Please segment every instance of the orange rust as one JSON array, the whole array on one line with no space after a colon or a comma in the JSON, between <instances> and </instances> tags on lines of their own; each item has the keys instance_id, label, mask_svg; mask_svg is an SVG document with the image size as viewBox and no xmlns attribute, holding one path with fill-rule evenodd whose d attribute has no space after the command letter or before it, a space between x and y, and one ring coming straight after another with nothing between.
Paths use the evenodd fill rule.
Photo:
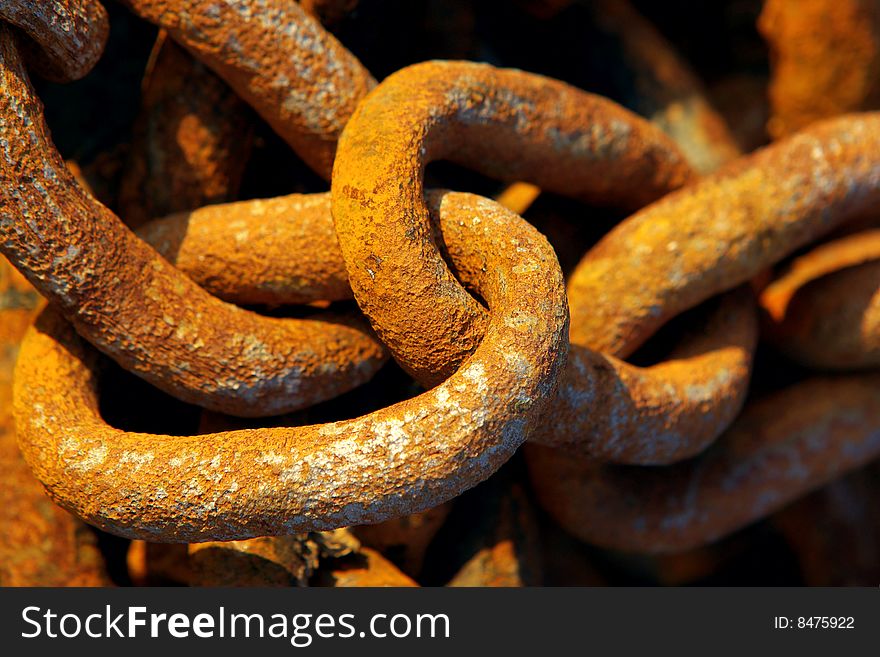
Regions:
<instances>
[{"instance_id":1,"label":"orange rust","mask_svg":"<svg viewBox=\"0 0 880 657\"><path fill-rule=\"evenodd\" d=\"M241 430L202 436L156 436L122 431L106 425L98 413L99 357L53 312L44 313L26 338L16 372L16 420L24 456L56 501L90 523L122 536L169 542L237 539L376 522L436 506L483 480L509 458L534 427L553 394L567 351L567 314L561 273L551 248L535 230L523 234L520 253L513 262L497 257L493 239L511 218L477 211L490 202L470 195L449 193L432 197L440 213L440 239L472 257L469 262L456 262L462 273L486 301L492 313L485 339L458 372L430 392L355 419L314 426Z\"/></svg>"},{"instance_id":2,"label":"orange rust","mask_svg":"<svg viewBox=\"0 0 880 657\"><path fill-rule=\"evenodd\" d=\"M332 192L334 218L356 300L400 364L428 386L454 370L480 340L486 313L455 279L432 242L421 200L421 172L427 162L445 156L487 169L504 166L513 157L517 178L552 151L557 160L576 159L583 152L606 167L599 190L576 178L591 167L582 163L577 174L569 173L568 188L559 180L552 181L558 190L610 200L625 187L641 191L633 179L615 181L617 167L637 177L627 158L644 149L658 152L652 159L665 159L681 177L690 177L674 146L644 122L609 103L585 95L577 109L544 108L554 94L556 103L571 102L578 92L548 80L536 91L537 76L472 64L448 64L436 62L408 68L384 81L357 111L341 139ZM597 457L630 463L666 463L692 455L714 439L739 411L746 391L756 333L752 301L741 299L714 333L686 356L689 360L645 371L585 350L574 349L554 409L554 422L541 425L534 439ZM597 153L582 145L569 152L541 141L541 137L554 131L577 131L579 116L594 114L593 135L615 130L623 145L608 147L613 137L598 138ZM573 293L570 302L580 317L592 311L593 300ZM497 239L496 248L502 254L516 248L516 223L507 228L510 239ZM401 192L399 180L409 181L410 187ZM506 151L516 143L518 157ZM548 171L535 171L537 183Z\"/></svg>"},{"instance_id":3,"label":"orange rust","mask_svg":"<svg viewBox=\"0 0 880 657\"><path fill-rule=\"evenodd\" d=\"M101 586L109 584L103 559L96 546L94 534L76 519L51 501L22 458L16 445L12 414L12 373L20 341L40 304L37 293L4 258L0 255L0 472L0 526L0 586Z\"/></svg>"},{"instance_id":4,"label":"orange rust","mask_svg":"<svg viewBox=\"0 0 880 657\"><path fill-rule=\"evenodd\" d=\"M739 411L745 396L757 334L754 300L742 290L726 298L713 312L702 328L665 362L648 368L637 367L574 344L552 408L553 422L541 423L530 440L566 448L571 452L623 463L667 463L691 456L717 437ZM220 297L241 302L300 302L327 296L346 288L344 267L330 220L327 194L219 205L145 225L143 235L189 276ZM515 215L493 241L499 258L515 258L519 238L531 229ZM444 331L453 335L457 327L433 315L408 317L412 332L429 330L419 322L444 323ZM477 208L483 218L493 211L492 204ZM465 360L467 353L452 353L455 363ZM247 231L247 240L236 239L239 231ZM469 259L467 253L454 253L459 260Z\"/></svg>"},{"instance_id":5,"label":"orange rust","mask_svg":"<svg viewBox=\"0 0 880 657\"><path fill-rule=\"evenodd\" d=\"M341 300L353 298L330 214L330 194L294 195L281 197L207 206L188 213L173 215L144 225L137 233L174 265L211 294L234 303L281 305L306 303L318 300Z\"/></svg>"},{"instance_id":6,"label":"orange rust","mask_svg":"<svg viewBox=\"0 0 880 657\"><path fill-rule=\"evenodd\" d=\"M237 192L250 151L252 124L250 109L216 75L174 43L162 32L155 43L143 84L141 111L135 124L133 143L119 194L120 213L128 226L136 227L153 218L200 207L207 204L231 200Z\"/></svg>"},{"instance_id":7,"label":"orange rust","mask_svg":"<svg viewBox=\"0 0 880 657\"><path fill-rule=\"evenodd\" d=\"M880 456L880 377L875 374L808 380L750 404L725 434L698 458L665 468L599 465L569 459L557 450L529 445L527 454L533 485L541 504L565 529L585 542L627 551L657 553L681 551L711 542L780 509L799 497Z\"/></svg>"},{"instance_id":8,"label":"orange rust","mask_svg":"<svg viewBox=\"0 0 880 657\"><path fill-rule=\"evenodd\" d=\"M287 536L254 538L250 540L193 544L188 546L189 585L194 586L272 586L277 587L306 586L324 558L339 558L355 553L359 548L358 542L343 529L335 532L298 534Z\"/></svg>"},{"instance_id":9,"label":"orange rust","mask_svg":"<svg viewBox=\"0 0 880 657\"><path fill-rule=\"evenodd\" d=\"M135 13L165 29L169 35L227 82L317 173L329 179L337 140L357 104L376 83L360 62L299 5L291 0L262 0L258 3L234 3L209 0L123 0Z\"/></svg>"},{"instance_id":10,"label":"orange rust","mask_svg":"<svg viewBox=\"0 0 880 657\"><path fill-rule=\"evenodd\" d=\"M717 438L739 413L746 398L757 337L757 319L753 297L746 289L724 296L699 328L683 339L667 360L648 367L636 367L618 359L576 344L572 345L570 356L547 422L540 424L530 438L531 442L561 448L574 455L625 464L658 465L673 463L697 454ZM572 311L577 306L570 300Z\"/></svg>"},{"instance_id":11,"label":"orange rust","mask_svg":"<svg viewBox=\"0 0 880 657\"><path fill-rule=\"evenodd\" d=\"M40 75L56 81L70 81L82 78L92 69L102 55L109 32L109 24L106 11L101 3L96 0L56 0L36 2L32 0L4 0L0 8L0 21L8 22L23 31L32 41L22 43L29 63Z\"/></svg>"},{"instance_id":12,"label":"orange rust","mask_svg":"<svg viewBox=\"0 0 880 657\"><path fill-rule=\"evenodd\" d=\"M712 106L701 82L688 64L676 51L672 44L626 0L595 0L585 5L591 10L593 19L603 31L617 38L626 69L632 77L636 93L627 106L649 119L675 141L695 169L701 173L708 173L739 156L739 150L724 120Z\"/></svg>"},{"instance_id":13,"label":"orange rust","mask_svg":"<svg viewBox=\"0 0 880 657\"><path fill-rule=\"evenodd\" d=\"M458 368L463 356L473 350L484 332L485 316L477 302L460 287L433 244L424 199L423 169L431 160L448 159L502 180L531 182L544 189L599 203L635 208L695 178L675 145L651 124L611 102L542 76L475 63L437 61L409 66L388 77L357 109L341 138L332 181L332 212L355 298L383 342L387 344L401 365L423 383L436 384ZM418 330L407 320L427 318Z\"/></svg>"},{"instance_id":14,"label":"orange rust","mask_svg":"<svg viewBox=\"0 0 880 657\"><path fill-rule=\"evenodd\" d=\"M583 259L570 278L568 288L572 311L571 341L624 359L668 320L717 293L740 285L792 252L847 221L874 208L880 198L880 170L876 168L874 154L880 150L880 114L869 113L829 120L745 157L685 189L673 193L636 213L607 234Z\"/></svg>"},{"instance_id":15,"label":"orange rust","mask_svg":"<svg viewBox=\"0 0 880 657\"><path fill-rule=\"evenodd\" d=\"M191 572L189 568L186 544L170 544L152 543L140 540L132 540L125 558L129 576L134 586L185 585L191 578Z\"/></svg>"},{"instance_id":16,"label":"orange rust","mask_svg":"<svg viewBox=\"0 0 880 657\"><path fill-rule=\"evenodd\" d=\"M0 228L0 249L50 301L57 305L83 335L127 369L180 399L232 414L251 416L275 414L303 407L334 396L369 380L385 360L385 353L359 317L327 313L306 320L266 318L222 302L210 296L131 233L115 215L80 188L51 143L41 110L8 32L0 35L0 83L6 91L0 99L0 115L5 119L0 174L0 205L4 216Z\"/></svg>"},{"instance_id":17,"label":"orange rust","mask_svg":"<svg viewBox=\"0 0 880 657\"><path fill-rule=\"evenodd\" d=\"M344 560L329 572L319 572L316 584L320 586L347 587L417 587L418 583L402 572L379 552L367 547L361 547L359 551L351 557Z\"/></svg>"},{"instance_id":18,"label":"orange rust","mask_svg":"<svg viewBox=\"0 0 880 657\"><path fill-rule=\"evenodd\" d=\"M496 201L508 209L517 214L523 214L534 202L540 194L540 189L536 186L529 183L519 182L510 184L495 197Z\"/></svg>"},{"instance_id":19,"label":"orange rust","mask_svg":"<svg viewBox=\"0 0 880 657\"><path fill-rule=\"evenodd\" d=\"M768 130L773 137L778 138L791 134L818 120L854 111L880 109L880 3L876 0L766 0L758 25L771 50L772 78L769 93L772 109Z\"/></svg>"},{"instance_id":20,"label":"orange rust","mask_svg":"<svg viewBox=\"0 0 880 657\"><path fill-rule=\"evenodd\" d=\"M776 345L789 356L806 365L824 369L852 369L880 367L880 250L880 229L852 235L820 246L795 260L788 271L770 284L761 294L761 304L764 310L768 334Z\"/></svg>"}]
</instances>

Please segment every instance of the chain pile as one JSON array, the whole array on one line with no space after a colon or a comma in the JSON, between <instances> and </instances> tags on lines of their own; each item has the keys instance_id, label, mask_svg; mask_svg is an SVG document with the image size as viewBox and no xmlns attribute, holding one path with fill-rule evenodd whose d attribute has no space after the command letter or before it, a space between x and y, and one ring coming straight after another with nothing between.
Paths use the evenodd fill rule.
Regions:
<instances>
[{"instance_id":1,"label":"chain pile","mask_svg":"<svg viewBox=\"0 0 880 657\"><path fill-rule=\"evenodd\" d=\"M792 1L768 0L759 26L774 49L772 143L757 150L727 125L686 63L644 17L624 2L598 1L583 10L614 40L639 92L631 108L543 75L462 60L436 60L402 67L379 82L325 26L344 19L356 3L278 0L123 0L128 10L161 28L144 81L142 106L112 211L54 145L30 74L66 81L85 77L101 56L110 29L107 11L97 0L3 1L0 14L0 251L29 282L4 283L3 299L26 299L7 347L14 350L27 321L13 380L15 433L24 460L55 503L89 525L135 541L129 564L135 581L150 568L187 583L305 583L318 572L320 559L360 559L359 565L320 575L339 585L411 585L418 570L454 499L488 479L471 497L494 540L533 554L536 522L529 493L566 533L597 547L644 554L678 553L711 544L831 483L876 493L875 479L840 479L880 457L880 280L880 112L876 92L855 78L860 94L833 98L804 92L796 22ZM253 109L330 190L235 202L255 140ZM111 420L120 367L177 400L203 409L198 430L140 431ZM622 216L586 253L568 254L522 218L541 191L569 198L590 214L607 207ZM836 0L828 53L848 21L858 23L862 58L880 61L880 3ZM788 387L755 395L753 376L759 342L799 364L805 374ZM509 185L496 199L437 187L428 166L442 160ZM507 582L503 557L489 548L452 578L453 585ZM374 393L384 406L364 406L355 395L387 380L389 358L406 374L402 395ZM523 447L530 490L495 473ZM523 2L545 21L566 10L567 2ZM856 77L876 62L822 61ZM65 581L101 583L107 578L97 566ZM796 506L778 516L781 528L800 527ZM393 566L374 546L403 548ZM318 410L340 397L341 418ZM62 516L68 532L83 532L74 517ZM247 560L247 577L228 575ZM49 303L40 311L31 286Z\"/></svg>"}]
</instances>

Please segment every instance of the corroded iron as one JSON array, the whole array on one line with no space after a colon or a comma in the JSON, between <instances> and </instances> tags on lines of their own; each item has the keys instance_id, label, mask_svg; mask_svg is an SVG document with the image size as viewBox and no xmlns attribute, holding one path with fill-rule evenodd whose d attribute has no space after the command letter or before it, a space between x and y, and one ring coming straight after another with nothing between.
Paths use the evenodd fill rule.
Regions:
<instances>
[{"instance_id":1,"label":"corroded iron","mask_svg":"<svg viewBox=\"0 0 880 657\"><path fill-rule=\"evenodd\" d=\"M97 548L94 533L82 523L51 501L22 458L16 444L12 413L12 374L20 342L40 304L39 296L8 262L0 255L0 471L0 523L3 527L0 537L0 586L105 586L110 583L105 568L104 560Z\"/></svg>"},{"instance_id":2,"label":"corroded iron","mask_svg":"<svg viewBox=\"0 0 880 657\"><path fill-rule=\"evenodd\" d=\"M795 260L788 271L774 281L761 293L761 305L765 314L768 335L781 350L798 361L812 367L840 370L880 367L880 229L855 234L822 245Z\"/></svg>"},{"instance_id":3,"label":"corroded iron","mask_svg":"<svg viewBox=\"0 0 880 657\"><path fill-rule=\"evenodd\" d=\"M244 430L204 436L158 437L122 431L106 424L98 413L99 358L55 312L45 312L26 338L16 373L16 419L21 447L28 462L56 501L88 522L117 534L157 541L227 540L371 523L436 506L481 481L503 464L527 437L550 400L566 357L568 317L561 274L551 248L536 231L523 235L517 259L488 267L472 264L496 261L493 236L511 221L511 216L478 212L491 202L468 195L448 193L432 197L439 208L442 240L473 258L458 264L493 312L484 341L459 371L431 391L359 418L317 426ZM64 438L52 429L56 421L65 424Z\"/></svg>"},{"instance_id":4,"label":"corroded iron","mask_svg":"<svg viewBox=\"0 0 880 657\"><path fill-rule=\"evenodd\" d=\"M551 411L553 423L541 423L530 439L596 458L627 463L668 463L698 453L730 423L745 399L757 333L756 307L750 294L742 290L725 298L667 361L651 367L637 367L573 344ZM331 224L328 195L313 195L221 205L163 219L145 226L142 235L189 276L220 297L238 302L290 303L349 297L342 258ZM515 257L525 225L513 216L493 239L498 258ZM428 330L418 322L444 323L445 334L454 334L457 326L434 311L430 316L407 317L413 331ZM488 205L479 209L481 218L498 211ZM455 362L462 362L469 354L449 351ZM496 226L504 222L504 214L497 215ZM437 294L438 308L445 301ZM467 254L456 253L453 257L466 258Z\"/></svg>"},{"instance_id":5,"label":"corroded iron","mask_svg":"<svg viewBox=\"0 0 880 657\"><path fill-rule=\"evenodd\" d=\"M102 55L109 32L109 25L106 11L101 3L96 0L48 0L35 3L31 0L5 0L0 7L0 21L8 22L23 31L33 41L24 43L23 47L30 65L34 67L41 76L60 81L77 80L86 75L94 66Z\"/></svg>"},{"instance_id":6,"label":"corroded iron","mask_svg":"<svg viewBox=\"0 0 880 657\"><path fill-rule=\"evenodd\" d=\"M828 120L743 158L687 188L671 194L641 210L615 228L588 252L567 284L572 307L571 341L622 358L629 356L668 320L719 292L738 286L804 245L865 212L873 211L880 197L880 173L872 155L880 150L880 114L869 113Z\"/></svg>"},{"instance_id":7,"label":"corroded iron","mask_svg":"<svg viewBox=\"0 0 880 657\"><path fill-rule=\"evenodd\" d=\"M56 151L24 66L58 81L80 77L95 64L107 38L107 16L99 3L76 0L30 3L8 0L0 15L0 248L21 272L0 265L0 455L8 476L0 487L0 581L17 584L108 584L104 561L119 583L123 542L98 535L79 520L134 540L127 563L133 584L329 586L514 585L649 581L667 585L712 580L751 550L782 550L807 583L861 583L876 575L875 469L846 476L879 456L880 250L875 212L880 195L880 114L849 115L812 125L817 118L878 106L876 69L880 0L849 0L767 1L759 24L772 48L769 132L782 141L711 171L743 150L766 143L766 80L757 67L694 61L734 129L729 132L678 47L624 0L567 8L571 0L522 0L528 11L404 4L387 25L373 2L353 13L353 0L122 0L135 13L115 12L123 32L154 34L138 17L160 26L131 147L126 126L92 129L74 145L53 106L48 116L70 165ZM578 31L563 10L594 34L608 95L639 114L550 78L470 62L431 61L395 71L402 63L440 56L517 63L498 38L512 28L542 44ZM257 156L248 166L248 103L325 181L313 176L257 121ZM26 336L14 381L16 433L11 432L9 367L39 299L20 272L50 301ZM551 64L539 52L522 63L575 83L579 57ZM500 188L484 176L510 183L497 202L427 187ZM559 253L519 217L543 189L569 198L536 204L530 215ZM378 87L366 68L317 22L329 24L386 79ZM242 198L324 189L333 168L332 191L230 203L242 179ZM96 70L94 80L116 90L115 60ZM867 372L805 380L804 367ZM754 294L763 313L754 387L749 387L759 334ZM736 531L806 496L805 501L746 531ZM170 399L114 365L102 353L179 400ZM570 332L562 272L572 271ZM481 486L527 440L526 452ZM390 24L407 25L399 42L388 38ZM565 213L592 217L562 228ZM549 514L534 517L532 491ZM47 102L56 103L57 87L45 85ZM852 565L830 567L837 552ZM526 463L533 487L521 487Z\"/></svg>"},{"instance_id":8,"label":"corroded iron","mask_svg":"<svg viewBox=\"0 0 880 657\"><path fill-rule=\"evenodd\" d=\"M143 83L141 110L134 127L134 139L119 194L120 215L129 227L136 227L153 218L233 199L237 193L251 147L252 118L251 111L224 82L161 32L154 46Z\"/></svg>"},{"instance_id":9,"label":"corroded iron","mask_svg":"<svg viewBox=\"0 0 880 657\"><path fill-rule=\"evenodd\" d=\"M294 0L262 0L248 3L210 0L123 0L135 13L165 29L169 35L227 82L316 172L329 179L337 140L357 104L376 83L360 62Z\"/></svg>"},{"instance_id":10,"label":"corroded iron","mask_svg":"<svg viewBox=\"0 0 880 657\"><path fill-rule=\"evenodd\" d=\"M329 194L293 195L288 196L207 206L191 212L174 215L148 223L138 230L138 234L174 265L211 294L234 303L279 305L351 299L352 293L332 222Z\"/></svg>"},{"instance_id":11,"label":"corroded iron","mask_svg":"<svg viewBox=\"0 0 880 657\"><path fill-rule=\"evenodd\" d=\"M385 354L359 318L330 314L307 320L269 318L223 303L207 294L131 233L114 214L76 184L51 142L40 107L7 29L0 36L0 82L6 91L0 98L0 114L5 122L0 175L0 248L34 285L71 320L79 332L122 365L158 387L186 401L239 415L269 415L307 406L350 389L369 379L385 360Z\"/></svg>"},{"instance_id":12,"label":"corroded iron","mask_svg":"<svg viewBox=\"0 0 880 657\"><path fill-rule=\"evenodd\" d=\"M777 138L791 134L819 120L850 112L880 109L880 83L877 73L880 62L880 2L873 0L766 0L758 25L771 50L772 76L769 93L773 113L768 123L768 131Z\"/></svg>"},{"instance_id":13,"label":"corroded iron","mask_svg":"<svg viewBox=\"0 0 880 657\"><path fill-rule=\"evenodd\" d=\"M778 510L790 502L844 474L877 458L880 452L880 379L876 373L807 380L750 404L723 436L698 458L665 468L602 465L573 460L556 450L529 445L527 453L533 485L544 508L569 532L587 542L620 550L655 553L679 551L709 543Z\"/></svg>"},{"instance_id":14,"label":"corroded iron","mask_svg":"<svg viewBox=\"0 0 880 657\"><path fill-rule=\"evenodd\" d=\"M696 178L675 145L655 127L612 102L540 76L473 63L435 61L408 67L388 77L358 108L342 136L334 168L332 187L334 221L355 297L381 339L404 368L425 384L434 384L448 376L477 345L484 330L485 314L454 278L433 243L423 196L423 168L433 160L449 159L500 179L529 181L544 189L596 202L635 208ZM425 317L425 324L417 330L406 320Z\"/></svg>"}]
</instances>

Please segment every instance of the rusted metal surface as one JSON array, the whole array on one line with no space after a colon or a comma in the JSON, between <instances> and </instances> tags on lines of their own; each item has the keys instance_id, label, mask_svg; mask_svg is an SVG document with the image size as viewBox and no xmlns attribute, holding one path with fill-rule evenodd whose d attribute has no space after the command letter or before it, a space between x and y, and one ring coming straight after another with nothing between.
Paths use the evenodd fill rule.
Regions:
<instances>
[{"instance_id":1,"label":"rusted metal surface","mask_svg":"<svg viewBox=\"0 0 880 657\"><path fill-rule=\"evenodd\" d=\"M860 369L880 366L880 229L852 235L820 246L795 260L788 271L774 281L761 293L761 304L765 314L768 335L779 348L799 362L822 369Z\"/></svg>"},{"instance_id":2,"label":"rusted metal surface","mask_svg":"<svg viewBox=\"0 0 880 657\"><path fill-rule=\"evenodd\" d=\"M440 209L442 239L472 258L455 261L465 279L471 281L493 311L485 339L461 370L430 392L359 418L318 426L245 430L205 436L159 437L118 430L106 424L98 414L99 359L56 313L45 313L27 336L16 372L16 417L24 456L57 502L92 524L126 537L163 541L230 540L375 522L436 506L491 475L518 448L546 408L565 360L568 317L561 274L551 249L534 230L515 260L484 268L495 257L493 237L507 220L486 214L471 221L489 201L468 195L450 193L433 197ZM51 429L56 421L66 426L64 439Z\"/></svg>"},{"instance_id":3,"label":"rusted metal surface","mask_svg":"<svg viewBox=\"0 0 880 657\"><path fill-rule=\"evenodd\" d=\"M8 1L0 10L0 105L0 249L19 271L0 268L0 458L9 475L0 487L2 583L132 583L138 585L374 586L742 583L760 562L769 583L862 583L876 576L875 471L844 476L880 457L879 257L876 212L880 191L880 114L856 114L810 125L819 117L875 107L879 0L766 3L760 26L772 46L772 116L767 122L766 50L754 29L758 0L703 11L679 2L661 12L642 2L549 0L423 5L302 0L122 0L133 12L112 6L113 34L100 3ZM24 63L56 80L77 78L93 66L107 39L108 56L71 96L51 83L37 82L67 167L52 142ZM28 281L50 302L24 340L14 382L16 433L9 431L10 362L39 297ZM724 162L767 141L764 122L779 142L711 172ZM809 369L865 369L861 374L809 379ZM485 59L552 77L467 62L434 59ZM256 108L254 157L248 161L250 108ZM143 107L137 121L136 89L145 66ZM488 198L425 188L474 189ZM379 87L352 51L384 78ZM701 34L687 34L683 18L700 23ZM720 20L731 32L705 37ZM105 536L79 520L135 541Z\"/></svg>"},{"instance_id":4,"label":"rusted metal surface","mask_svg":"<svg viewBox=\"0 0 880 657\"><path fill-rule=\"evenodd\" d=\"M54 80L65 81L80 79L92 69L102 55L109 31L109 25L106 11L101 3L96 0L49 0L38 2L31 0L5 0L0 7L0 19L19 28L31 41L21 41L30 65L34 67L40 75Z\"/></svg>"},{"instance_id":5,"label":"rusted metal surface","mask_svg":"<svg viewBox=\"0 0 880 657\"><path fill-rule=\"evenodd\" d=\"M622 463L662 464L692 456L712 441L738 413L746 394L757 335L755 304L750 294L742 290L727 297L667 361L650 367L638 367L574 344L550 412L554 422L541 424L530 439L544 444L562 447L573 453ZM189 276L221 298L239 302L285 303L347 297L350 293L336 237L332 230L328 195L292 196L278 199L213 206L146 225L142 235ZM493 238L498 258L515 257L518 241L529 229L514 215L498 214L497 225L505 226ZM454 334L457 326L434 311L431 315L407 318L414 330L428 330L418 322L444 323L444 334ZM453 353L455 362L463 361L468 353ZM444 301L442 293L433 292L439 308ZM493 207L480 208L484 218Z\"/></svg>"},{"instance_id":6,"label":"rusted metal surface","mask_svg":"<svg viewBox=\"0 0 880 657\"><path fill-rule=\"evenodd\" d=\"M90 529L51 501L22 458L16 444L12 413L12 374L19 344L39 305L39 297L30 285L0 255L0 471L0 523L4 529L0 533L0 586L104 586L109 584L103 558L97 549L94 535Z\"/></svg>"},{"instance_id":7,"label":"rusted metal surface","mask_svg":"<svg viewBox=\"0 0 880 657\"><path fill-rule=\"evenodd\" d=\"M540 76L473 63L437 61L411 66L387 78L357 110L342 137L334 168L332 190L335 225L355 297L382 341L389 346L397 361L423 383L436 384L453 372L478 343L485 327L485 313L457 282L432 242L424 200L423 169L432 160L449 159L499 179L529 181L543 189L603 203L636 207L694 179L694 175L673 143L653 126L611 102ZM418 328L408 321L424 318L424 324ZM442 324L427 318L443 318Z\"/></svg>"},{"instance_id":8,"label":"rusted metal surface","mask_svg":"<svg viewBox=\"0 0 880 657\"><path fill-rule=\"evenodd\" d=\"M318 300L334 301L353 298L333 225L329 194L295 195L282 197L207 206L188 213L174 215L145 224L137 233L191 279L215 296L234 303L262 303L272 305L306 303Z\"/></svg>"},{"instance_id":9,"label":"rusted metal surface","mask_svg":"<svg viewBox=\"0 0 880 657\"><path fill-rule=\"evenodd\" d=\"M880 108L880 3L876 0L766 0L758 25L771 50L772 76L769 92L773 113L768 123L768 131L777 138L791 134L818 120L846 113Z\"/></svg>"},{"instance_id":10,"label":"rusted metal surface","mask_svg":"<svg viewBox=\"0 0 880 657\"><path fill-rule=\"evenodd\" d=\"M633 215L613 230L585 256L567 284L572 310L571 341L624 359L669 319L719 292L744 283L770 265L856 216L874 208L880 198L880 174L872 155L880 150L880 114L869 113L829 120L747 156L686 189L671 194Z\"/></svg>"},{"instance_id":11,"label":"rusted metal surface","mask_svg":"<svg viewBox=\"0 0 880 657\"><path fill-rule=\"evenodd\" d=\"M191 586L272 586L277 587L306 586L319 567L323 559L343 557L355 553L359 548L358 542L343 529L336 532L299 534L287 536L256 538L244 541L214 542L191 544L188 548L188 562L191 576L188 582Z\"/></svg>"},{"instance_id":12,"label":"rusted metal surface","mask_svg":"<svg viewBox=\"0 0 880 657\"><path fill-rule=\"evenodd\" d=\"M627 551L655 553L679 551L709 543L776 511L792 501L842 475L877 458L880 451L880 379L876 373L843 377L811 379L750 404L724 435L700 457L677 465L661 468L601 465L575 461L555 450L530 445L527 452L533 485L544 508L570 533L590 543Z\"/></svg>"},{"instance_id":13,"label":"rusted metal surface","mask_svg":"<svg viewBox=\"0 0 880 657\"><path fill-rule=\"evenodd\" d=\"M723 298L702 325L684 338L668 359L649 367L637 367L608 355L574 344L547 422L541 424L530 438L530 442L559 447L572 454L617 463L656 465L674 463L699 453L724 431L739 413L746 398L757 337L757 319L753 297L747 290L740 290Z\"/></svg>"},{"instance_id":14,"label":"rusted metal surface","mask_svg":"<svg viewBox=\"0 0 880 657\"><path fill-rule=\"evenodd\" d=\"M307 320L267 318L224 303L207 294L130 232L115 215L78 186L50 141L40 107L8 33L4 30L0 47L0 80L7 91L0 100L0 114L5 120L0 194L2 251L48 299L61 308L80 333L122 365L158 387L186 401L233 414L249 416L278 414L332 397L367 381L385 360L385 354L359 318L330 314Z\"/></svg>"},{"instance_id":15,"label":"rusted metal surface","mask_svg":"<svg viewBox=\"0 0 880 657\"><path fill-rule=\"evenodd\" d=\"M251 111L222 80L163 34L159 33L143 83L141 111L134 128L135 135L119 196L120 214L128 226L137 227L150 219L232 199L237 192L250 150L252 126Z\"/></svg>"},{"instance_id":16,"label":"rusted metal surface","mask_svg":"<svg viewBox=\"0 0 880 657\"><path fill-rule=\"evenodd\" d=\"M712 106L700 80L674 48L651 23L641 16L627 0L598 0L584 4L590 9L593 19L602 31L617 38L627 71L631 74L635 93L630 102L625 104L649 119L676 142L695 169L701 173L709 173L739 156L739 150L724 120Z\"/></svg>"},{"instance_id":17,"label":"rusted metal surface","mask_svg":"<svg viewBox=\"0 0 880 657\"><path fill-rule=\"evenodd\" d=\"M165 29L169 35L227 82L316 172L329 179L337 140L357 104L376 83L363 65L297 3L291 0L263 0L247 3L219 0L123 0L135 13Z\"/></svg>"}]
</instances>

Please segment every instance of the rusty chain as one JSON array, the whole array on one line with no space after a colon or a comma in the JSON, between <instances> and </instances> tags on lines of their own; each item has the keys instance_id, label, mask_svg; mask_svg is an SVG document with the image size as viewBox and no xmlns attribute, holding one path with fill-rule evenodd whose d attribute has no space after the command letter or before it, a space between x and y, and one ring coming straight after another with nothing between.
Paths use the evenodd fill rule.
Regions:
<instances>
[{"instance_id":1,"label":"rusty chain","mask_svg":"<svg viewBox=\"0 0 880 657\"><path fill-rule=\"evenodd\" d=\"M786 1L767 0L759 25L776 53L769 129L777 141L744 156L686 63L629 4L597 3L593 19L622 41L626 65L646 89L642 117L615 102L546 76L467 61L435 60L403 67L377 83L366 67L321 24L344 21L356 2L122 0L133 13L160 28L116 205L123 219L95 197L55 149L29 70L54 80L80 79L97 63L109 33L107 11L95 0L59 0L39 5L10 0L0 10L0 251L48 302L23 339L13 381L16 435L23 458L54 501L79 519L114 534L146 542L199 542L178 555L187 567L173 578L197 584L230 584L230 560L258 559L256 582L302 585L317 572L317 560L303 556L317 543L325 558L361 560L325 575L337 585L414 585L428 545L449 513L448 502L492 476L523 444L531 490L555 522L583 542L628 553L676 553L715 542L880 456L880 238L873 210L880 200L880 113L844 111L880 109L873 86L854 78L851 97L797 99L798 40L788 34L827 14L816 8L798 24ZM113 426L102 414L107 358L178 400L220 413L253 419L301 411L363 386L392 358L425 390L376 411L304 426L237 427L200 435L157 435ZM493 533L450 580L450 585L530 581L522 574L536 561L528 494L513 485L493 508ZM587 251L565 281L552 246L522 215L540 190L626 214ZM245 168L254 123L246 104L327 184L329 191L234 202ZM803 377L789 387L749 398L759 340L810 370L843 372ZM441 159L513 186L495 200L432 187L428 166ZM880 6L844 1L826 35L832 45L849 24L859 24L860 58L875 59ZM307 533L384 522L334 543ZM418 532L394 524L417 512L437 519ZM670 329L675 343L647 361L639 356ZM396 542L408 550L395 566L374 548ZM825 62L829 84L853 67L849 59ZM253 310L307 304L302 317ZM106 575L96 566L71 581L102 583ZM66 516L52 522L68 533L77 521ZM57 549L91 551L66 537Z\"/></svg>"}]
</instances>

